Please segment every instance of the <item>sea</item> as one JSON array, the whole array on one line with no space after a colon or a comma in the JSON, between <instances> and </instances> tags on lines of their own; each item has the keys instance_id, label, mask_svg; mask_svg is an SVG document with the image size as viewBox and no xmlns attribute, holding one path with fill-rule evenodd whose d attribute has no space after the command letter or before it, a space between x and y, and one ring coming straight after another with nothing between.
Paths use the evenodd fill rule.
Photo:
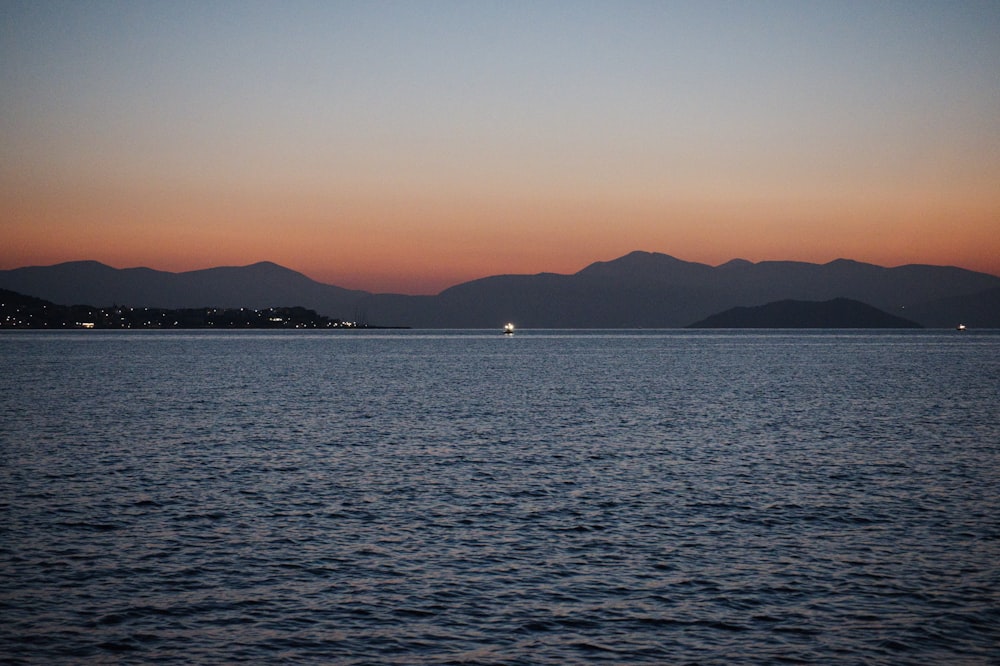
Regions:
<instances>
[{"instance_id":1,"label":"sea","mask_svg":"<svg viewBox=\"0 0 1000 666\"><path fill-rule=\"evenodd\" d=\"M1000 664L1000 331L650 331L476 330L368 330L322 331L17 331L0 333L0 661L6 664L204 664L241 662L287 664Z\"/></svg>"}]
</instances>

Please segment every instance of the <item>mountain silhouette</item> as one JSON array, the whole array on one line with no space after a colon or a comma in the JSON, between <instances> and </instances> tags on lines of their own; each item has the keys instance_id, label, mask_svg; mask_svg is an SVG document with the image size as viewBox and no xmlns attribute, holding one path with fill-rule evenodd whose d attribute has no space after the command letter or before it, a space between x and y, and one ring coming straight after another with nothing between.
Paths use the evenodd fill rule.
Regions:
<instances>
[{"instance_id":1,"label":"mountain silhouette","mask_svg":"<svg viewBox=\"0 0 1000 666\"><path fill-rule=\"evenodd\" d=\"M319 283L302 274L270 262L263 262L241 267L219 267L180 273L173 273L144 268L117 269L95 261L79 261L44 267L29 267L0 272L0 287L66 305L88 304L100 307L123 305L163 308L215 307L226 308L262 308L287 305L301 305L325 314L331 312L353 312L354 304L368 293Z\"/></svg>"},{"instance_id":2,"label":"mountain silhouette","mask_svg":"<svg viewBox=\"0 0 1000 666\"><path fill-rule=\"evenodd\" d=\"M415 327L494 327L511 320L523 328L678 328L736 306L755 306L781 300L825 301L840 297L858 300L895 315L944 327L954 326L957 313L946 311L948 305L965 299L965 313L960 320L973 318L968 311L978 301L970 296L1000 287L1000 277L953 267L916 265L888 268L842 259L825 264L779 261L754 263L738 259L716 267L650 252L634 252L609 262L595 262L575 274L497 275L453 286L434 297L414 297L373 294L365 299L365 309L373 320ZM911 310L920 313L920 318L910 315Z\"/></svg>"},{"instance_id":3,"label":"mountain silhouette","mask_svg":"<svg viewBox=\"0 0 1000 666\"><path fill-rule=\"evenodd\" d=\"M784 300L753 307L735 307L690 325L686 328L922 328L920 324L890 314L861 302L844 298L839 298L826 301L808 301Z\"/></svg>"},{"instance_id":4,"label":"mountain silhouette","mask_svg":"<svg viewBox=\"0 0 1000 666\"><path fill-rule=\"evenodd\" d=\"M574 274L496 275L458 284L432 296L377 294L319 283L300 273L269 262L178 273L142 268L117 269L90 261L0 271L0 287L63 304L122 305L171 308L303 306L330 317L376 324L422 328L495 328L510 320L522 328L678 328L735 307L752 307L783 300L818 301L848 298L930 327L952 327L961 322L979 327L1000 327L1000 277L949 266L911 265L889 268L843 259L821 264L787 261L750 262L739 258L715 267L662 254L637 251L610 261L596 261Z\"/></svg>"},{"instance_id":5,"label":"mountain silhouette","mask_svg":"<svg viewBox=\"0 0 1000 666\"><path fill-rule=\"evenodd\" d=\"M909 307L905 312L907 317L921 322L924 326L932 328L944 328L964 324L972 328L1000 328L1000 287L974 293L937 299Z\"/></svg>"}]
</instances>

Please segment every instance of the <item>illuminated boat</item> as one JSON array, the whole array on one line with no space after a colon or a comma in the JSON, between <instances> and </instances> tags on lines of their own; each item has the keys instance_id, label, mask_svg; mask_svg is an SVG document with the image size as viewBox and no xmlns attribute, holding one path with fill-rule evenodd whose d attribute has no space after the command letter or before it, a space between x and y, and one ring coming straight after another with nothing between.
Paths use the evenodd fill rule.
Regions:
<instances>
[{"instance_id":1,"label":"illuminated boat","mask_svg":"<svg viewBox=\"0 0 1000 666\"><path fill-rule=\"evenodd\" d=\"M514 334L515 328L513 323L507 323L503 329L503 334L508 336Z\"/></svg>"},{"instance_id":2,"label":"illuminated boat","mask_svg":"<svg viewBox=\"0 0 1000 666\"><path fill-rule=\"evenodd\" d=\"M965 331L966 329L966 325L960 323L956 328L957 331Z\"/></svg>"}]
</instances>

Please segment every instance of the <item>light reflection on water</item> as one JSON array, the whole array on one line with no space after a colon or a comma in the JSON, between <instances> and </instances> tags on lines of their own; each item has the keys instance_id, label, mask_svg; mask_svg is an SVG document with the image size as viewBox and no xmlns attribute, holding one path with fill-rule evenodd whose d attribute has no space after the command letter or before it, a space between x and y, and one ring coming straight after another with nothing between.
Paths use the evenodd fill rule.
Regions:
<instances>
[{"instance_id":1,"label":"light reflection on water","mask_svg":"<svg viewBox=\"0 0 1000 666\"><path fill-rule=\"evenodd\" d=\"M1000 479L1000 335L941 332L851 332L523 331L506 338L498 331L13 333L0 336L1 485L3 514L0 651L13 662L77 661L204 662L237 660L357 663L768 663L779 659L809 663L989 663L999 643Z\"/></svg>"}]
</instances>

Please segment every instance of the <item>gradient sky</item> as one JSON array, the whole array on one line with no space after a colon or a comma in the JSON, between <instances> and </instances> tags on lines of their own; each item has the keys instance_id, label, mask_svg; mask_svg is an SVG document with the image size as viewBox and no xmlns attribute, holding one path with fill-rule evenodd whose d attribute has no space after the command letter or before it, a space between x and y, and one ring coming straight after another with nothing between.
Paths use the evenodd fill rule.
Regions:
<instances>
[{"instance_id":1,"label":"gradient sky","mask_svg":"<svg viewBox=\"0 0 1000 666\"><path fill-rule=\"evenodd\" d=\"M380 292L431 293L461 281L499 273L569 272L640 248L716 265L736 257L824 262L843 257L890 266L911 263L951 264L1000 275L1000 3L948 1L636 2L395 2L29 1L0 3L0 269L93 258L118 267L142 266L177 271L271 260L328 283Z\"/></svg>"}]
</instances>

